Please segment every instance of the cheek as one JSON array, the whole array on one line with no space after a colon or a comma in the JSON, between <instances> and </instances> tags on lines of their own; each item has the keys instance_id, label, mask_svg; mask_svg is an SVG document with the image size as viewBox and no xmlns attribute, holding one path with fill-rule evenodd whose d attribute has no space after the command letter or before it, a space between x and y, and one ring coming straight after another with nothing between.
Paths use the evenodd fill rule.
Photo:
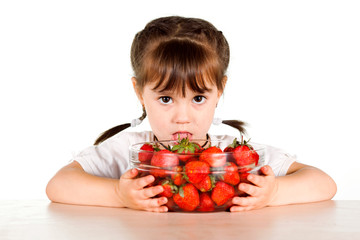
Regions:
<instances>
[{"instance_id":1,"label":"cheek","mask_svg":"<svg viewBox=\"0 0 360 240\"><path fill-rule=\"evenodd\" d=\"M157 107L149 106L147 108L147 117L153 131L158 131L165 128L169 124L166 124L167 120L168 122L167 115L162 113Z\"/></svg>"},{"instance_id":2,"label":"cheek","mask_svg":"<svg viewBox=\"0 0 360 240\"><path fill-rule=\"evenodd\" d=\"M203 130L207 131L210 127L212 123L215 111L215 106L209 106L209 107L205 109L198 115L198 119L197 123L198 127L202 129Z\"/></svg>"}]
</instances>

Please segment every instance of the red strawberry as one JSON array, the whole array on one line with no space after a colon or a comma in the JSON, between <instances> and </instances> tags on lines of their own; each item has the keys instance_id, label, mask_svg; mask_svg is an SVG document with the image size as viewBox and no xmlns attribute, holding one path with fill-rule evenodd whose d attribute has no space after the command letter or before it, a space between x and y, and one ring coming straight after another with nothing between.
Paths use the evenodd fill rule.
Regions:
<instances>
[{"instance_id":1,"label":"red strawberry","mask_svg":"<svg viewBox=\"0 0 360 240\"><path fill-rule=\"evenodd\" d=\"M252 183L248 180L247 179L247 178L249 174L248 172L244 172L246 173L241 173L240 176L240 180L241 184L242 182L251 184Z\"/></svg>"},{"instance_id":2,"label":"red strawberry","mask_svg":"<svg viewBox=\"0 0 360 240\"><path fill-rule=\"evenodd\" d=\"M224 150L224 152L229 153L225 155L227 156L227 161L230 162L235 162L235 160L232 153L234 150L239 144L236 138L235 138L232 143L233 144L228 145Z\"/></svg>"},{"instance_id":3,"label":"red strawberry","mask_svg":"<svg viewBox=\"0 0 360 240\"><path fill-rule=\"evenodd\" d=\"M230 146L227 146L224 150L224 152L233 152L234 148L229 145Z\"/></svg>"},{"instance_id":4,"label":"red strawberry","mask_svg":"<svg viewBox=\"0 0 360 240\"><path fill-rule=\"evenodd\" d=\"M237 164L240 166L246 166L252 164L253 164L257 165L259 160L259 156L256 151L252 149L247 146L239 146L234 150L233 154Z\"/></svg>"},{"instance_id":5,"label":"red strawberry","mask_svg":"<svg viewBox=\"0 0 360 240\"><path fill-rule=\"evenodd\" d=\"M208 193L200 193L200 199L199 208L198 206L197 211L204 212L210 212L215 210L215 204L212 200Z\"/></svg>"},{"instance_id":6,"label":"red strawberry","mask_svg":"<svg viewBox=\"0 0 360 240\"><path fill-rule=\"evenodd\" d=\"M239 143L237 145L233 151L233 156L238 166L246 166L252 164L253 164L257 165L259 160L259 156L258 154L253 148L250 144L247 143L250 141L246 141L242 139L243 140Z\"/></svg>"},{"instance_id":7,"label":"red strawberry","mask_svg":"<svg viewBox=\"0 0 360 240\"><path fill-rule=\"evenodd\" d=\"M210 166L207 164L209 163L198 161L189 161L185 166L185 170L187 178L187 180L191 183L198 183L206 177L210 172Z\"/></svg>"},{"instance_id":8,"label":"red strawberry","mask_svg":"<svg viewBox=\"0 0 360 240\"><path fill-rule=\"evenodd\" d=\"M235 191L234 187L224 182L220 181L215 184L215 188L212 190L211 199L219 206L223 205L224 204L235 195Z\"/></svg>"},{"instance_id":9,"label":"red strawberry","mask_svg":"<svg viewBox=\"0 0 360 240\"><path fill-rule=\"evenodd\" d=\"M199 161L199 157L195 155L193 156L192 157L187 159L186 162L187 163L193 161Z\"/></svg>"},{"instance_id":10,"label":"red strawberry","mask_svg":"<svg viewBox=\"0 0 360 240\"><path fill-rule=\"evenodd\" d=\"M253 168L247 167L240 167L238 171L240 173L245 173L251 170Z\"/></svg>"},{"instance_id":11,"label":"red strawberry","mask_svg":"<svg viewBox=\"0 0 360 240\"><path fill-rule=\"evenodd\" d=\"M225 165L226 161L226 156L221 149L215 146L213 146L204 150L201 154L199 158L200 161L206 162L212 167L220 167Z\"/></svg>"},{"instance_id":12,"label":"red strawberry","mask_svg":"<svg viewBox=\"0 0 360 240\"><path fill-rule=\"evenodd\" d=\"M174 198L168 198L168 200L166 204L164 205L167 206L169 212L170 211L175 211L176 205L173 199Z\"/></svg>"},{"instance_id":13,"label":"red strawberry","mask_svg":"<svg viewBox=\"0 0 360 240\"><path fill-rule=\"evenodd\" d=\"M179 186L186 183L186 181L184 177L184 174L182 173L183 169L181 166L178 166L174 167L174 172L171 176L172 179L175 185Z\"/></svg>"},{"instance_id":14,"label":"red strawberry","mask_svg":"<svg viewBox=\"0 0 360 240\"><path fill-rule=\"evenodd\" d=\"M153 156L151 160L151 165L162 168L168 168L176 166L179 164L179 160L175 153L172 152L166 149L163 149L158 152L154 152ZM167 175L166 174L170 173L170 170L155 168L151 170L151 174L155 176L161 177L165 177Z\"/></svg>"},{"instance_id":15,"label":"red strawberry","mask_svg":"<svg viewBox=\"0 0 360 240\"><path fill-rule=\"evenodd\" d=\"M236 147L237 145L238 147L238 143L236 138L235 138L232 143L233 144L228 145L224 150L224 152L233 152L233 151Z\"/></svg>"},{"instance_id":16,"label":"red strawberry","mask_svg":"<svg viewBox=\"0 0 360 240\"><path fill-rule=\"evenodd\" d=\"M206 192L211 190L215 185L214 184L215 181L213 176L211 176L207 175L205 178L198 183L194 183L194 186L202 192Z\"/></svg>"},{"instance_id":17,"label":"red strawberry","mask_svg":"<svg viewBox=\"0 0 360 240\"><path fill-rule=\"evenodd\" d=\"M237 185L240 181L240 175L238 171L238 168L236 164L232 162L228 162L224 168L225 172L222 177L222 179L223 181L232 185Z\"/></svg>"},{"instance_id":18,"label":"red strawberry","mask_svg":"<svg viewBox=\"0 0 360 240\"><path fill-rule=\"evenodd\" d=\"M176 204L182 209L186 211L192 211L198 206L200 201L199 199L199 195L198 191L192 184L188 183L189 184L184 185L180 188L178 193L173 196L173 199Z\"/></svg>"},{"instance_id":19,"label":"red strawberry","mask_svg":"<svg viewBox=\"0 0 360 240\"><path fill-rule=\"evenodd\" d=\"M150 161L153 155L154 150L155 152L154 146L148 143L146 143L142 145L140 149L141 150L138 155L138 160L141 162L145 162Z\"/></svg>"},{"instance_id":20,"label":"red strawberry","mask_svg":"<svg viewBox=\"0 0 360 240\"><path fill-rule=\"evenodd\" d=\"M195 143L197 142L192 143L198 146L197 148L196 146L195 153L200 153L205 149L199 145L201 144Z\"/></svg>"},{"instance_id":21,"label":"red strawberry","mask_svg":"<svg viewBox=\"0 0 360 240\"><path fill-rule=\"evenodd\" d=\"M161 186L165 189L164 190L163 192L159 194L159 196L163 196L169 198L173 196L173 194L177 193L178 189L177 186L176 186L168 180L164 180L161 182Z\"/></svg>"},{"instance_id":22,"label":"red strawberry","mask_svg":"<svg viewBox=\"0 0 360 240\"><path fill-rule=\"evenodd\" d=\"M201 148L199 144L191 142L190 142L188 138L186 138L180 139L179 137L178 143L172 147L171 151L172 151L179 154L178 156L180 160L186 162L186 161L194 156L193 154L198 152L200 149Z\"/></svg>"}]
</instances>

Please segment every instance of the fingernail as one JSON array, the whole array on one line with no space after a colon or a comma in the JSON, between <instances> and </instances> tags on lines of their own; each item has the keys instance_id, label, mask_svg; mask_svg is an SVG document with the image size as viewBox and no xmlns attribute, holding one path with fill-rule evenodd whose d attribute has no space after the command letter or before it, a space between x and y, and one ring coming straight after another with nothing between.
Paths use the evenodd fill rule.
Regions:
<instances>
[{"instance_id":1,"label":"fingernail","mask_svg":"<svg viewBox=\"0 0 360 240\"><path fill-rule=\"evenodd\" d=\"M161 203L161 205L166 203L167 201L167 199L165 198L160 198L158 201L160 205Z\"/></svg>"}]
</instances>

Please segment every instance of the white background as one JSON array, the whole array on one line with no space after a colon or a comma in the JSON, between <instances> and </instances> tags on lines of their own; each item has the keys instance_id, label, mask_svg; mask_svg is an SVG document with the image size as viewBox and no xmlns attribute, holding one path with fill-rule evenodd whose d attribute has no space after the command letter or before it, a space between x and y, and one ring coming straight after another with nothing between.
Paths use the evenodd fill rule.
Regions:
<instances>
[{"instance_id":1,"label":"white background","mask_svg":"<svg viewBox=\"0 0 360 240\"><path fill-rule=\"evenodd\" d=\"M358 1L320 1L314 0L288 1L132 1L0 1L0 99L1 107L0 142L1 146L0 185L0 199L46 199L45 187L49 179L79 151L90 145L102 131L140 116L141 108L133 92L130 79L132 75L129 57L131 43L135 33L141 30L148 21L161 16L176 15L203 18L211 22L224 33L230 43L231 59L228 73L229 81L215 115L224 119L240 119L249 123L248 131L252 141L276 146L296 155L300 162L318 167L332 176L338 184L338 192L335 199L360 199L360 158L358 153L360 130L359 98L360 62L360 9ZM226 126L211 128L212 133L238 134ZM135 130L142 130L149 127L146 123Z\"/></svg>"}]
</instances>

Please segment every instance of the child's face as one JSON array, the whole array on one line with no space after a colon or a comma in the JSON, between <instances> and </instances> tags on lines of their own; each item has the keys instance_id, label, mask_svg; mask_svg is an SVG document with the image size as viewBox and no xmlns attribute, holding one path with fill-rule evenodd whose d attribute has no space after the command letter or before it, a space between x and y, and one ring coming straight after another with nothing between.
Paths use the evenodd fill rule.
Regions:
<instances>
[{"instance_id":1,"label":"child's face","mask_svg":"<svg viewBox=\"0 0 360 240\"><path fill-rule=\"evenodd\" d=\"M210 90L204 93L200 93L194 92L189 88L186 89L186 95L184 98L181 93L173 92L161 92L152 89L156 84L146 84L142 93L138 95L139 99L146 109L148 119L154 134L160 140L177 140L179 133L181 138L188 137L191 139L205 139L212 122L217 103L222 94L215 85L211 86L207 86Z\"/></svg>"}]
</instances>

